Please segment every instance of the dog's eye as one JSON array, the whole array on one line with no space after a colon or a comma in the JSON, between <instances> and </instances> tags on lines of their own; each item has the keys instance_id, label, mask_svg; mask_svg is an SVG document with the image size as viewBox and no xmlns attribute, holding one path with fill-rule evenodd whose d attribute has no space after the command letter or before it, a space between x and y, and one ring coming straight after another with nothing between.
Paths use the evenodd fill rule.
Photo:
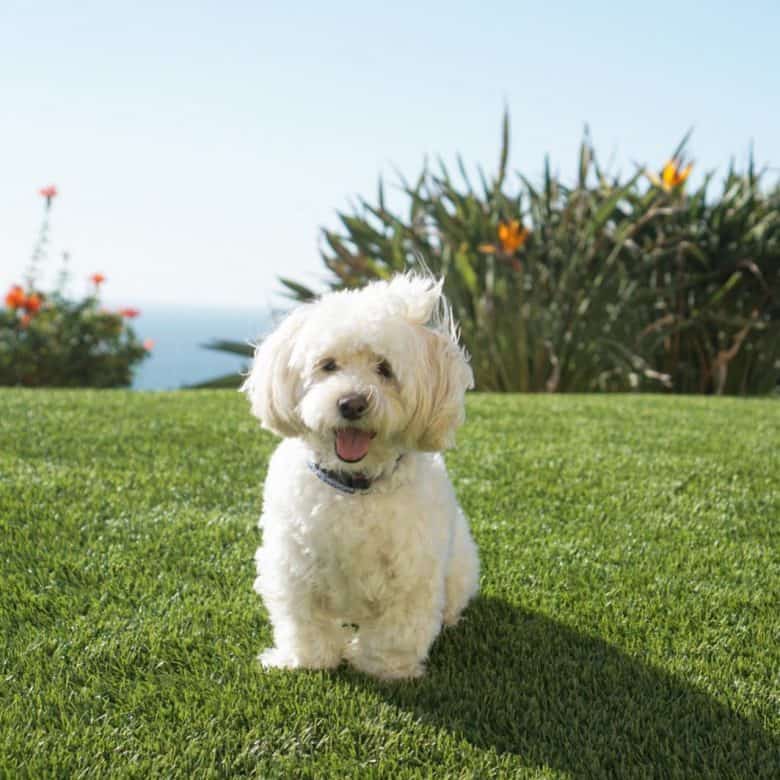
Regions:
<instances>
[{"instance_id":1,"label":"dog's eye","mask_svg":"<svg viewBox=\"0 0 780 780\"><path fill-rule=\"evenodd\" d=\"M338 370L338 366L335 360L330 357L322 362L321 369L326 372L333 372Z\"/></svg>"},{"instance_id":2,"label":"dog's eye","mask_svg":"<svg viewBox=\"0 0 780 780\"><path fill-rule=\"evenodd\" d=\"M389 379L393 377L393 372L391 366L387 360L383 360L378 363L377 368L377 372L383 377Z\"/></svg>"}]
</instances>

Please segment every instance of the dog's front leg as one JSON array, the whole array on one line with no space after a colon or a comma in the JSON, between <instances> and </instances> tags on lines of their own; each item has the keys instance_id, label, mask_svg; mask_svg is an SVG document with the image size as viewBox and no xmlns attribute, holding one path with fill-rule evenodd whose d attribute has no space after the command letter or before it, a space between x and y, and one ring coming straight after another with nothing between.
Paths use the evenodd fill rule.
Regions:
<instances>
[{"instance_id":1,"label":"dog's front leg","mask_svg":"<svg viewBox=\"0 0 780 780\"><path fill-rule=\"evenodd\" d=\"M349 635L341 623L326 612L307 578L296 578L290 575L288 558L272 554L264 546L257 550L258 575L253 588L263 598L273 629L274 646L261 653L259 658L264 668L298 668L321 669L335 668L341 662Z\"/></svg>"},{"instance_id":2,"label":"dog's front leg","mask_svg":"<svg viewBox=\"0 0 780 780\"><path fill-rule=\"evenodd\" d=\"M313 610L301 609L301 603L295 604L295 614L290 614L289 605L271 604L266 603L273 626L274 647L269 648L260 654L259 659L264 668L287 668L328 669L337 667L342 659L347 638L345 630L339 623Z\"/></svg>"},{"instance_id":3,"label":"dog's front leg","mask_svg":"<svg viewBox=\"0 0 780 780\"><path fill-rule=\"evenodd\" d=\"M348 659L355 668L373 676L388 680L415 678L422 676L429 650L441 629L444 598L443 587L432 591L427 589L413 593L389 606L378 618L368 621L361 621L357 636L350 647Z\"/></svg>"}]
</instances>

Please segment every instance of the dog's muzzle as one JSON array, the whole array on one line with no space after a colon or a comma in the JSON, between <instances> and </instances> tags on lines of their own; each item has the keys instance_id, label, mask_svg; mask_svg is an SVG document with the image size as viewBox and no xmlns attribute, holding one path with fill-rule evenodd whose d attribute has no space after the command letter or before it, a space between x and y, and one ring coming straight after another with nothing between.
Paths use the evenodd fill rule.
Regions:
<instances>
[{"instance_id":1,"label":"dog's muzzle","mask_svg":"<svg viewBox=\"0 0 780 780\"><path fill-rule=\"evenodd\" d=\"M357 393L352 393L339 399L337 403L341 415L344 419L351 420L356 420L363 416L368 408L368 399L365 395Z\"/></svg>"}]
</instances>

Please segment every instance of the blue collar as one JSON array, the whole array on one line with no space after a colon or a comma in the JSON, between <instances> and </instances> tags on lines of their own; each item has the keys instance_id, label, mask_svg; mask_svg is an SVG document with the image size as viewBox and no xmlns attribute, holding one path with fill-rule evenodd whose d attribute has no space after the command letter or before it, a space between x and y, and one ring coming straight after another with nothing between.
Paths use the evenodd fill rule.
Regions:
<instances>
[{"instance_id":1,"label":"blue collar","mask_svg":"<svg viewBox=\"0 0 780 780\"><path fill-rule=\"evenodd\" d=\"M330 486L345 493L352 494L368 490L371 486L373 481L360 473L354 473L343 471L337 471L325 469L314 462L309 462L308 467L321 481Z\"/></svg>"},{"instance_id":2,"label":"blue collar","mask_svg":"<svg viewBox=\"0 0 780 780\"><path fill-rule=\"evenodd\" d=\"M308 467L316 477L326 484L344 493L350 494L363 493L369 490L375 481L371 479L359 472L350 472L325 469L320 465L310 461ZM398 458L395 464L394 471L403 457L403 453Z\"/></svg>"}]
</instances>

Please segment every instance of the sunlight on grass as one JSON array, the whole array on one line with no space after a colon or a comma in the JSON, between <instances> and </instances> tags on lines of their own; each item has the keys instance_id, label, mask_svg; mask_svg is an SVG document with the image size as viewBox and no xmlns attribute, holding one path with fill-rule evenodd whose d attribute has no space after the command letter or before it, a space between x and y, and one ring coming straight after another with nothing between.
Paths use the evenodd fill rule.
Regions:
<instances>
[{"instance_id":1,"label":"sunlight on grass","mask_svg":"<svg viewBox=\"0 0 780 780\"><path fill-rule=\"evenodd\" d=\"M776 776L780 761L777 584L780 580L780 406L774 401L654 397L470 396L468 423L448 461L459 497L470 516L483 561L482 595L434 647L427 677L418 683L382 684L346 669L334 673L261 673L253 657L271 638L261 601L251 592L263 474L275 441L258 429L240 395L226 391L152 394L3 390L0 394L0 551L3 569L0 593L0 776L71 776L87 773L151 776L421 776L533 777L631 775Z\"/></svg>"}]
</instances>

